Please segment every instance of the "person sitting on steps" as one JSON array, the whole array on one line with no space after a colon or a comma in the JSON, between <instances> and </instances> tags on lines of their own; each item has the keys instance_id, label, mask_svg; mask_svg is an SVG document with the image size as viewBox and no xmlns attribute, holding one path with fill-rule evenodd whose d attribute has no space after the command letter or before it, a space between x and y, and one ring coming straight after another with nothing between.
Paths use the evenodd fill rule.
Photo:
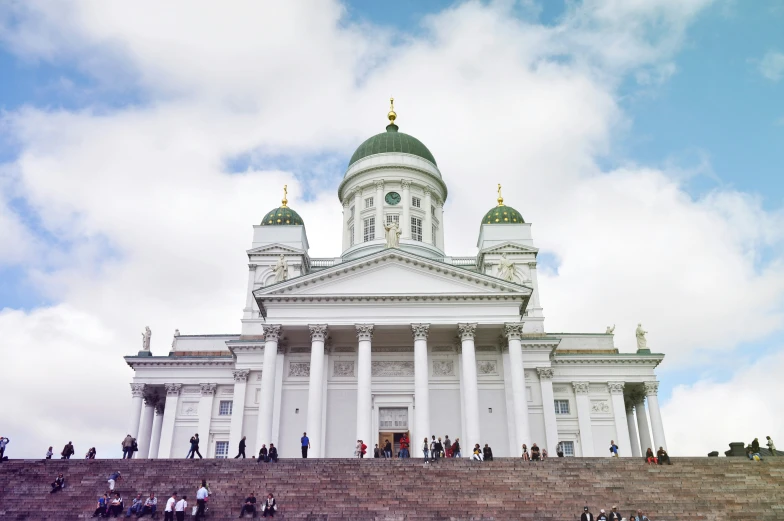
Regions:
<instances>
[{"instance_id":1,"label":"person sitting on steps","mask_svg":"<svg viewBox=\"0 0 784 521\"><path fill-rule=\"evenodd\" d=\"M267 449L265 444L263 444L261 450L260 448L259 455L257 461L257 463L262 461L267 462L268 460L268 449Z\"/></svg>"},{"instance_id":2,"label":"person sitting on steps","mask_svg":"<svg viewBox=\"0 0 784 521\"><path fill-rule=\"evenodd\" d=\"M157 506L157 499L152 491L149 496L145 501L141 511L137 517L141 517L146 514L150 514L153 518L156 512Z\"/></svg>"},{"instance_id":3,"label":"person sitting on steps","mask_svg":"<svg viewBox=\"0 0 784 521\"><path fill-rule=\"evenodd\" d=\"M657 462L656 458L651 448L648 448L646 452L645 461L649 464L656 464Z\"/></svg>"},{"instance_id":4,"label":"person sitting on steps","mask_svg":"<svg viewBox=\"0 0 784 521\"><path fill-rule=\"evenodd\" d=\"M527 445L523 443L522 448L522 456L521 456L523 461L530 461L530 457L528 451Z\"/></svg>"},{"instance_id":5,"label":"person sitting on steps","mask_svg":"<svg viewBox=\"0 0 784 521\"><path fill-rule=\"evenodd\" d=\"M144 501L141 494L139 494L132 500L132 505L128 508L126 513L126 517L131 517L132 514L136 514L138 518L138 516L141 511L142 507L143 507Z\"/></svg>"},{"instance_id":6,"label":"person sitting on steps","mask_svg":"<svg viewBox=\"0 0 784 521\"><path fill-rule=\"evenodd\" d=\"M657 451L657 455L658 465L662 465L666 463L667 465L671 465L671 462L669 457L667 451L660 446L659 450Z\"/></svg>"},{"instance_id":7,"label":"person sitting on steps","mask_svg":"<svg viewBox=\"0 0 784 521\"><path fill-rule=\"evenodd\" d=\"M540 461L541 457L540 449L535 442L534 444L533 442L531 449L531 460L534 461Z\"/></svg>"},{"instance_id":8,"label":"person sitting on steps","mask_svg":"<svg viewBox=\"0 0 784 521\"><path fill-rule=\"evenodd\" d=\"M471 460L482 461L482 451L479 444L478 443L474 445L473 453L471 459Z\"/></svg>"},{"instance_id":9,"label":"person sitting on steps","mask_svg":"<svg viewBox=\"0 0 784 521\"><path fill-rule=\"evenodd\" d=\"M97 505L96 509L91 517L108 517L107 509L107 505L109 500L107 494L102 495L104 496L98 498Z\"/></svg>"},{"instance_id":10,"label":"person sitting on steps","mask_svg":"<svg viewBox=\"0 0 784 521\"><path fill-rule=\"evenodd\" d=\"M277 463L278 461L278 453L277 449L274 445L274 444L270 443L268 462L273 462Z\"/></svg>"},{"instance_id":11,"label":"person sitting on steps","mask_svg":"<svg viewBox=\"0 0 784 521\"><path fill-rule=\"evenodd\" d=\"M249 496L246 498L239 515L241 519L246 513L250 513L255 519L256 515L256 505L255 507L257 501L253 492L251 492Z\"/></svg>"},{"instance_id":12,"label":"person sitting on steps","mask_svg":"<svg viewBox=\"0 0 784 521\"><path fill-rule=\"evenodd\" d=\"M60 473L51 485L52 489L51 489L50 493L54 493L59 491L63 489L65 484L64 482L64 478L62 473Z\"/></svg>"},{"instance_id":13,"label":"person sitting on steps","mask_svg":"<svg viewBox=\"0 0 784 521\"><path fill-rule=\"evenodd\" d=\"M487 443L484 447L483 450L483 460L486 461L492 461L493 459L493 455L492 450Z\"/></svg>"},{"instance_id":14,"label":"person sitting on steps","mask_svg":"<svg viewBox=\"0 0 784 521\"><path fill-rule=\"evenodd\" d=\"M117 517L121 515L123 510L123 500L119 492L115 492L114 496L111 500L109 504L108 512L110 517Z\"/></svg>"},{"instance_id":15,"label":"person sitting on steps","mask_svg":"<svg viewBox=\"0 0 784 521\"><path fill-rule=\"evenodd\" d=\"M264 503L262 516L265 517L269 516L273 518L277 509L277 504L275 499L272 493L269 493L267 498Z\"/></svg>"}]
</instances>

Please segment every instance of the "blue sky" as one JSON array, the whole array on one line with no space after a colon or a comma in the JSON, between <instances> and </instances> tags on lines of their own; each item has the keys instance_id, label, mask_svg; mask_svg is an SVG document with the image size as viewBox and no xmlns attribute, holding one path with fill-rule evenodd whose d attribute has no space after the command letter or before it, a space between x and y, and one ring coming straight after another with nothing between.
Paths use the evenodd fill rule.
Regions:
<instances>
[{"instance_id":1,"label":"blue sky","mask_svg":"<svg viewBox=\"0 0 784 521\"><path fill-rule=\"evenodd\" d=\"M242 300L244 255L250 224L280 200L280 187L288 182L292 203L307 222L313 256L330 255L339 240L330 224L341 220L335 190L354 146L383 126L387 95L401 92L398 111L402 128L429 143L450 185L448 249L469 250L476 221L494 199L494 182L505 182L505 197L534 222L542 275L549 292L543 297L550 330L603 331L608 322L618 321L617 343L625 349L640 315L668 356L660 375L664 402L679 386L732 385L779 354L784 290L782 225L784 186L784 4L777 0L755 1L715 0L692 17L680 7L709 0L654 1L687 21L681 38L677 21L659 26L650 38L672 40L652 59L637 56L621 72L592 60L590 72L578 65L579 45L534 37L537 30L564 27L586 38L617 36L624 31L586 16L586 27L563 22L582 2L551 0L468 4L437 1L362 1L345 3L347 17L331 26L329 5L315 3L306 15L287 4L280 14L289 24L268 43L258 32L265 13L252 1L223 20L178 19L161 34L119 4L105 9L103 22L76 28L36 13L28 20L0 17L0 29L21 27L63 51L42 52L0 39L0 226L7 212L16 216L28 239L12 234L0 248L0 309L26 311L16 327L31 332L18 343L49 346L55 355L68 349L34 328L36 312L76 318L71 322L94 324L88 336L68 330L58 334L114 364L149 319L161 345L160 330L199 328L199 333L237 329L237 294ZM525 48L511 58L503 52L521 41L497 16L525 20L522 39L558 68L544 81L534 69L504 78L510 85L495 85L496 74L515 68ZM363 70L361 58L344 70L340 66L379 40L394 50L378 66ZM449 120L453 107L467 103L478 121ZM172 58L163 47L150 54L145 37L180 45ZM541 84L557 87L571 113L563 115ZM353 33L354 22L392 30L393 36ZM511 124L521 105L542 128ZM487 164L482 154L469 154L477 139L499 159ZM434 38L433 19L461 25ZM472 56L461 44L482 41L486 55ZM247 102L253 124L225 99ZM537 96L533 105L517 104L517 91ZM426 88L406 75L411 67L430 82ZM230 47L237 31L254 48ZM277 68L276 52L298 67ZM579 170L595 166L601 175L581 177ZM518 161L531 161L543 170L530 173ZM195 43L191 36L214 28L216 32ZM592 0L584 4L623 6L611 0ZM498 100L475 98L475 92L498 94ZM217 68L232 81L213 81ZM209 42L224 37L228 51ZM250 29L239 27L246 17L255 20ZM480 31L498 29L497 41ZM451 19L444 11L452 6L459 13ZM594 227L582 226L589 216L596 220ZM694 391L690 400L709 399ZM125 385L127 373L115 377Z\"/></svg>"}]
</instances>

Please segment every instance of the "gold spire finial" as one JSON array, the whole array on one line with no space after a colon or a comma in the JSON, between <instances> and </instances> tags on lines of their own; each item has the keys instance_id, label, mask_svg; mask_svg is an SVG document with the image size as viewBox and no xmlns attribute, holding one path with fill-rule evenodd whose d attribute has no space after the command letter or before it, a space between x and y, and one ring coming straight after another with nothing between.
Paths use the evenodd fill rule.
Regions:
<instances>
[{"instance_id":1,"label":"gold spire finial","mask_svg":"<svg viewBox=\"0 0 784 521\"><path fill-rule=\"evenodd\" d=\"M390 96L390 110L388 114L388 118L390 122L391 126L395 124L396 117L396 114L394 110L394 98Z\"/></svg>"},{"instance_id":2,"label":"gold spire finial","mask_svg":"<svg viewBox=\"0 0 784 521\"><path fill-rule=\"evenodd\" d=\"M287 199L287 185L284 185L284 197L282 200L282 207L285 208L287 207L288 200Z\"/></svg>"},{"instance_id":3,"label":"gold spire finial","mask_svg":"<svg viewBox=\"0 0 784 521\"><path fill-rule=\"evenodd\" d=\"M498 197L497 202L498 200L498 206L504 206L503 199L501 191L501 184L498 184Z\"/></svg>"}]
</instances>

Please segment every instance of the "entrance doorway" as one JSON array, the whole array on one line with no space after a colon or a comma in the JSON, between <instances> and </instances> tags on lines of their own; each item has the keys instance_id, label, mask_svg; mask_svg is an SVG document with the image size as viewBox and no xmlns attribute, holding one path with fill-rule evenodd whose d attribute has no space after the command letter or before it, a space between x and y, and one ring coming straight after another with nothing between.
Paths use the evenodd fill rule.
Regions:
<instances>
[{"instance_id":1,"label":"entrance doorway","mask_svg":"<svg viewBox=\"0 0 784 521\"><path fill-rule=\"evenodd\" d=\"M410 440L409 431L403 432L379 432L378 444L382 458L385 457L383 454L387 440L389 441L392 447L391 451L392 453L392 458L396 458L399 456L400 448L400 441L405 435ZM409 451L410 453L410 446Z\"/></svg>"}]
</instances>

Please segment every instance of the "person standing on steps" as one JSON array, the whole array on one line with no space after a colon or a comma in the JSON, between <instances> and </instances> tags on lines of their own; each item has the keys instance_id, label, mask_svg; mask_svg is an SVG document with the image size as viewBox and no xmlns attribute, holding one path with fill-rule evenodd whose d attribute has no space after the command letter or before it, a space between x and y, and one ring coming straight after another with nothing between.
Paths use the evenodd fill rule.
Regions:
<instances>
[{"instance_id":1,"label":"person standing on steps","mask_svg":"<svg viewBox=\"0 0 784 521\"><path fill-rule=\"evenodd\" d=\"M452 446L452 456L456 458L462 458L460 444L459 442L459 438L456 438Z\"/></svg>"},{"instance_id":2,"label":"person standing on steps","mask_svg":"<svg viewBox=\"0 0 784 521\"><path fill-rule=\"evenodd\" d=\"M612 457L619 457L618 451L618 447L615 443L614 440L611 440L609 449Z\"/></svg>"},{"instance_id":3,"label":"person standing on steps","mask_svg":"<svg viewBox=\"0 0 784 521\"><path fill-rule=\"evenodd\" d=\"M201 486L198 490L196 496L197 505L197 509L194 520L197 521L202 518L205 514L206 503L209 496L205 480L202 480Z\"/></svg>"},{"instance_id":4,"label":"person standing on steps","mask_svg":"<svg viewBox=\"0 0 784 521\"><path fill-rule=\"evenodd\" d=\"M243 436L239 443L239 451L237 455L234 459L238 459L241 455L244 460L246 457L245 453L246 445L246 436Z\"/></svg>"},{"instance_id":5,"label":"person standing on steps","mask_svg":"<svg viewBox=\"0 0 784 521\"><path fill-rule=\"evenodd\" d=\"M307 459L308 450L310 447L310 442L306 432L303 432L303 435L301 439L301 449L302 457L303 459Z\"/></svg>"},{"instance_id":6,"label":"person standing on steps","mask_svg":"<svg viewBox=\"0 0 784 521\"><path fill-rule=\"evenodd\" d=\"M123 453L123 459L130 459L132 456L132 451L133 437L128 433L122 442L121 445Z\"/></svg>"},{"instance_id":7,"label":"person standing on steps","mask_svg":"<svg viewBox=\"0 0 784 521\"><path fill-rule=\"evenodd\" d=\"M380 452L381 452L378 446L378 444L375 444L374 449L374 456L373 454L374 459L376 459L380 458Z\"/></svg>"},{"instance_id":8,"label":"person standing on steps","mask_svg":"<svg viewBox=\"0 0 784 521\"><path fill-rule=\"evenodd\" d=\"M623 520L621 515L617 510L617 505L613 505L608 517L608 521L619 521Z\"/></svg>"},{"instance_id":9,"label":"person standing on steps","mask_svg":"<svg viewBox=\"0 0 784 521\"><path fill-rule=\"evenodd\" d=\"M61 453L61 459L70 459L70 458L75 452L75 450L71 441L69 441L65 446L62 452Z\"/></svg>"},{"instance_id":10,"label":"person standing on steps","mask_svg":"<svg viewBox=\"0 0 784 521\"><path fill-rule=\"evenodd\" d=\"M174 506L174 512L176 516L176 521L184 521L185 517L185 510L188 506L187 501L187 496L182 496L182 498L177 501ZM196 515L198 516L198 510ZM194 519L199 519L197 517Z\"/></svg>"},{"instance_id":11,"label":"person standing on steps","mask_svg":"<svg viewBox=\"0 0 784 521\"><path fill-rule=\"evenodd\" d=\"M445 457L450 458L452 457L452 443L448 435L445 435L444 442L443 444L444 448Z\"/></svg>"},{"instance_id":12,"label":"person standing on steps","mask_svg":"<svg viewBox=\"0 0 784 521\"><path fill-rule=\"evenodd\" d=\"M2 463L5 457L4 455L7 444L10 442L10 439L6 437L0 436L0 463Z\"/></svg>"},{"instance_id":13,"label":"person standing on steps","mask_svg":"<svg viewBox=\"0 0 784 521\"><path fill-rule=\"evenodd\" d=\"M199 450L199 445L200 441L198 432L191 439L191 448L189 452L190 459L193 459L195 455L198 455L201 460L202 456Z\"/></svg>"},{"instance_id":14,"label":"person standing on steps","mask_svg":"<svg viewBox=\"0 0 784 521\"><path fill-rule=\"evenodd\" d=\"M173 492L171 496L167 501L165 506L164 515L164 521L174 521L174 511L177 500L177 493Z\"/></svg>"},{"instance_id":15,"label":"person standing on steps","mask_svg":"<svg viewBox=\"0 0 784 521\"><path fill-rule=\"evenodd\" d=\"M390 459L392 458L392 446L390 440L387 439L385 442L384 451L385 458Z\"/></svg>"},{"instance_id":16,"label":"person standing on steps","mask_svg":"<svg viewBox=\"0 0 784 521\"><path fill-rule=\"evenodd\" d=\"M600 509L600 513L597 517L596 520L599 521L608 521L608 518L606 514L604 509Z\"/></svg>"},{"instance_id":17,"label":"person standing on steps","mask_svg":"<svg viewBox=\"0 0 784 521\"><path fill-rule=\"evenodd\" d=\"M53 453L53 448L54 447L50 446L47 451L45 457L45 459L50 460L52 459Z\"/></svg>"},{"instance_id":18,"label":"person standing on steps","mask_svg":"<svg viewBox=\"0 0 784 521\"><path fill-rule=\"evenodd\" d=\"M767 445L771 456L776 456L776 450L775 445L773 441L770 436L766 436L767 441Z\"/></svg>"},{"instance_id":19,"label":"person standing on steps","mask_svg":"<svg viewBox=\"0 0 784 521\"><path fill-rule=\"evenodd\" d=\"M589 507L585 506L583 512L581 516L580 521L595 521L594 515L589 512Z\"/></svg>"},{"instance_id":20,"label":"person standing on steps","mask_svg":"<svg viewBox=\"0 0 784 521\"><path fill-rule=\"evenodd\" d=\"M422 448L424 456L424 461L426 462L428 461L429 451L429 442L427 438L425 436L423 443Z\"/></svg>"},{"instance_id":21,"label":"person standing on steps","mask_svg":"<svg viewBox=\"0 0 784 521\"><path fill-rule=\"evenodd\" d=\"M95 447L91 447L86 454L85 459L95 459L97 453Z\"/></svg>"},{"instance_id":22,"label":"person standing on steps","mask_svg":"<svg viewBox=\"0 0 784 521\"><path fill-rule=\"evenodd\" d=\"M403 434L400 440L400 458L409 458L410 456L409 450L410 440L407 435L408 434Z\"/></svg>"}]
</instances>

